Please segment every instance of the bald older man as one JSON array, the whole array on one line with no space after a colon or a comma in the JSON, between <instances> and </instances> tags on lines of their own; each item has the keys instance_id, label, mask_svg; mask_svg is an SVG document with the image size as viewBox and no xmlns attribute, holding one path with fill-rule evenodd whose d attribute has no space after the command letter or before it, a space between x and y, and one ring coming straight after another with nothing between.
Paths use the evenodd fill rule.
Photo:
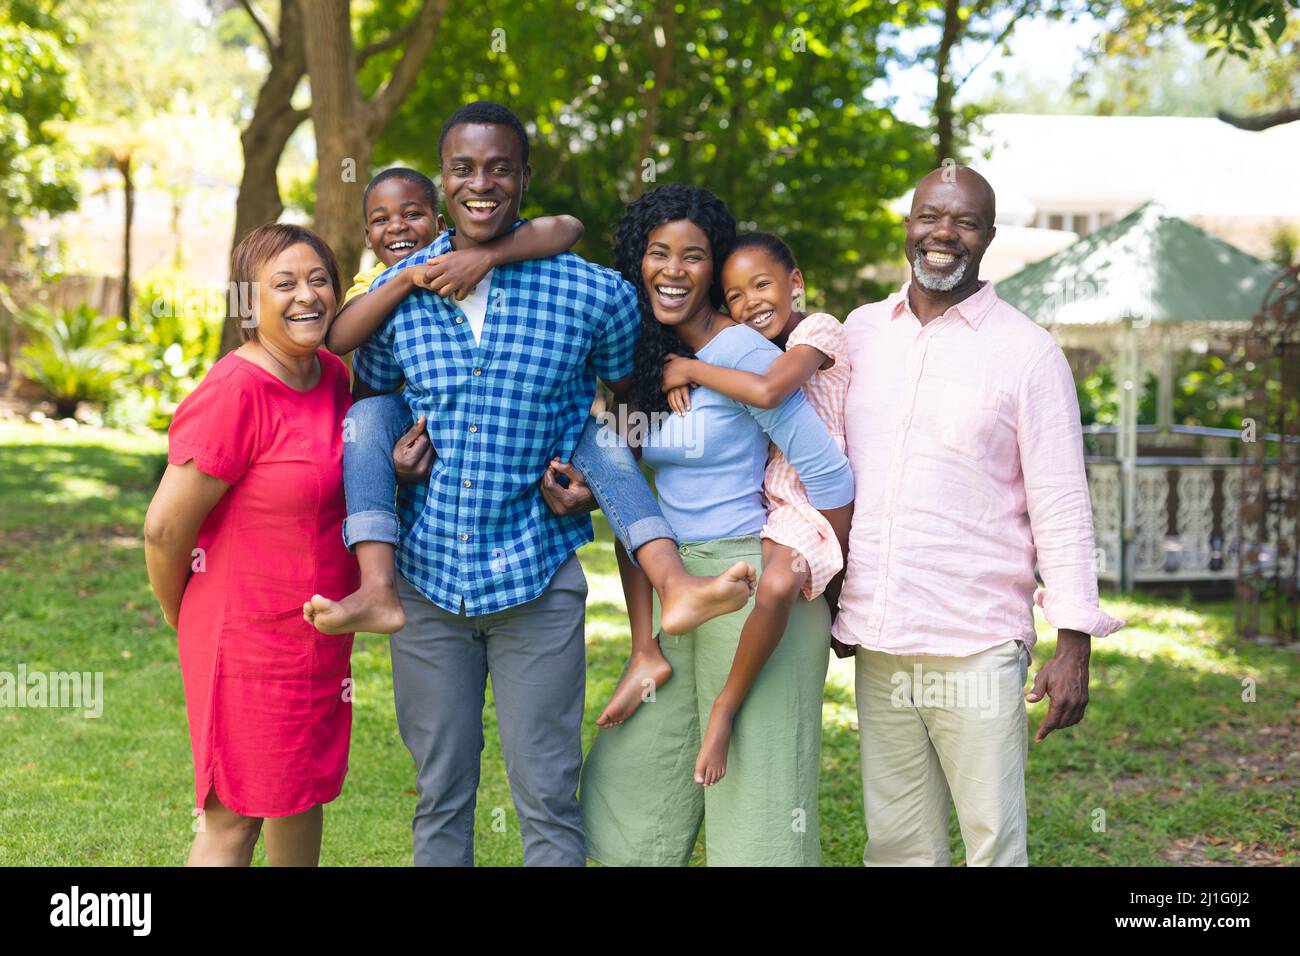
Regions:
<instances>
[{"instance_id":1,"label":"bald older man","mask_svg":"<svg viewBox=\"0 0 1300 956\"><path fill-rule=\"evenodd\" d=\"M920 180L905 223L911 279L886 300L855 309L845 322L854 370L846 405L847 449L857 488L845 581L833 633L839 644L854 645L869 865L947 865L949 858L947 815L954 802L970 865L1027 865L1027 833L1024 771L1028 749L1025 701L1051 700L1035 740L1081 721L1087 701L1090 641L1123 626L1098 608L1092 521L1075 388L1065 357L1048 332L998 298L992 284L979 279L979 263L996 233L994 191L983 177L964 167L946 166ZM1058 632L1055 656L1042 665L1027 697L1024 687L1035 635L1032 607L1037 604Z\"/></svg>"}]
</instances>

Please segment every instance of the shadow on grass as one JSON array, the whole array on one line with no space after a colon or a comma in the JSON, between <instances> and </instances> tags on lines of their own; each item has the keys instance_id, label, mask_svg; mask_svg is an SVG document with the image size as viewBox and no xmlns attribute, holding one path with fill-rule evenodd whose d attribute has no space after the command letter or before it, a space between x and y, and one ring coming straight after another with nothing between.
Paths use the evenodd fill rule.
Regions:
<instances>
[{"instance_id":1,"label":"shadow on grass","mask_svg":"<svg viewBox=\"0 0 1300 956\"><path fill-rule=\"evenodd\" d=\"M0 593L0 668L97 669L105 674L105 715L93 721L52 710L0 710L5 759L0 765L0 863L174 863L182 860L191 835L191 768L175 634L161 625L148 588L137 532L164 458L61 437L50 445L25 440L0 449ZM1300 658L1292 651L1234 640L1230 603L1182 606L1142 597L1116 599L1130 623L1125 632L1094 644L1090 706L1084 723L1030 746L1027 785L1031 861L1037 865L1156 864L1171 862L1297 862ZM343 797L327 810L325 863L409 865L414 769L395 727L386 639L360 636L353 662L357 691L350 776ZM849 670L833 663L835 677L826 689L819 806L824 865L859 866L864 840L859 748ZM594 593L588 608L588 675L584 746L596 735L594 721L620 677L629 649L626 613L608 594L618 588L614 548L606 521L595 515L596 541L580 553ZM476 837L478 862L502 866L520 863L518 831L489 691ZM1052 652L1051 640L1036 647L1033 673ZM1030 708L1030 733L1046 715L1046 703ZM950 825L955 863L963 858L955 818Z\"/></svg>"}]
</instances>

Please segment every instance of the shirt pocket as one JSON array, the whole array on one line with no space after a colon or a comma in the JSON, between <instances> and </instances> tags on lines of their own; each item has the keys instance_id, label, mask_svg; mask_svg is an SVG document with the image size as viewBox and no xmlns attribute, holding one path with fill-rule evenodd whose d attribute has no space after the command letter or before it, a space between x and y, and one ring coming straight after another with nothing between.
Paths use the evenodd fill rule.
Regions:
<instances>
[{"instance_id":1,"label":"shirt pocket","mask_svg":"<svg viewBox=\"0 0 1300 956\"><path fill-rule=\"evenodd\" d=\"M983 460L990 452L1001 409L1001 397L999 393L982 391L966 384L955 382L945 382L943 388L945 407L938 421L938 440L943 447L973 461Z\"/></svg>"},{"instance_id":2,"label":"shirt pocket","mask_svg":"<svg viewBox=\"0 0 1300 956\"><path fill-rule=\"evenodd\" d=\"M311 679L315 628L303 619L301 605L295 608L276 612L233 610L227 612L221 641L219 672L224 677L278 681L305 681Z\"/></svg>"}]
</instances>

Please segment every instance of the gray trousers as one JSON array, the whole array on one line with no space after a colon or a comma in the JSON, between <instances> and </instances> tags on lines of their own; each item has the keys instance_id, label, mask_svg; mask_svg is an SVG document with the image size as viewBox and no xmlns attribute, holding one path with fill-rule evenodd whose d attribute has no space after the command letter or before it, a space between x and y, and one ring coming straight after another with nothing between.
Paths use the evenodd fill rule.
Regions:
<instances>
[{"instance_id":1,"label":"gray trousers","mask_svg":"<svg viewBox=\"0 0 1300 956\"><path fill-rule=\"evenodd\" d=\"M555 573L543 594L528 603L496 613L478 616L454 615L431 603L399 575L396 581L408 623L390 639L397 719L402 739L416 762L419 799L413 821L414 861L417 866L473 866L475 810L482 748L486 677L491 674L501 744L522 836L524 863L529 866L585 866L585 848L577 791L582 760L581 731L585 689L584 623L587 583L577 556L571 556Z\"/></svg>"}]
</instances>

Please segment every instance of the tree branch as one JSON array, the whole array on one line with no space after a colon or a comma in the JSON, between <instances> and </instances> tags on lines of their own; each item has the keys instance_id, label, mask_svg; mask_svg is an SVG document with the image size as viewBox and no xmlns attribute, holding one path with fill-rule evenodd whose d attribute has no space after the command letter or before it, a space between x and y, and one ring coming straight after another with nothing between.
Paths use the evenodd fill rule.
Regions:
<instances>
[{"instance_id":1,"label":"tree branch","mask_svg":"<svg viewBox=\"0 0 1300 956\"><path fill-rule=\"evenodd\" d=\"M246 11L263 37L269 54L273 53L277 47L278 43L264 14L254 6L252 0L239 0L240 4ZM284 2L294 2L294 0L284 0Z\"/></svg>"},{"instance_id":2,"label":"tree branch","mask_svg":"<svg viewBox=\"0 0 1300 956\"><path fill-rule=\"evenodd\" d=\"M393 48L405 42L413 33L418 23L418 19L413 19L402 28L393 31L384 39L365 45L358 50L356 55L358 67L363 65L368 59L377 54Z\"/></svg>"},{"instance_id":3,"label":"tree branch","mask_svg":"<svg viewBox=\"0 0 1300 956\"><path fill-rule=\"evenodd\" d=\"M1034 0L1028 0L1013 14L1005 27L993 41L991 47L981 59L958 81L953 86L954 91L960 90L970 78L993 54L1010 35L1018 22L1027 14L1034 5Z\"/></svg>"},{"instance_id":4,"label":"tree branch","mask_svg":"<svg viewBox=\"0 0 1300 956\"><path fill-rule=\"evenodd\" d=\"M370 99L367 121L370 129L370 139L374 140L397 108L411 91L433 46L449 0L425 0L424 5L412 24L412 37L391 75L375 92Z\"/></svg>"},{"instance_id":5,"label":"tree branch","mask_svg":"<svg viewBox=\"0 0 1300 956\"><path fill-rule=\"evenodd\" d=\"M1260 131L1273 127L1300 120L1300 107L1291 107L1268 113L1246 116L1220 111L1217 116L1221 121L1238 128L1250 131Z\"/></svg>"}]
</instances>

